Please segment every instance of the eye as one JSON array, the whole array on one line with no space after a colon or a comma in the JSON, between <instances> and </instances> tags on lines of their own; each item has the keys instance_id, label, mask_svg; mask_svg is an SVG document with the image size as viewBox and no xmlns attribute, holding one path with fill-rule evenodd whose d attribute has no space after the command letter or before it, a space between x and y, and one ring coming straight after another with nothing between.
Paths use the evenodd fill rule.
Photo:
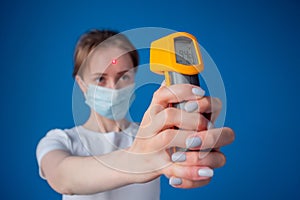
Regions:
<instances>
[{"instance_id":1,"label":"eye","mask_svg":"<svg viewBox=\"0 0 300 200\"><path fill-rule=\"evenodd\" d=\"M97 81L99 84L103 84L105 81L105 77L101 76L98 78L97 77Z\"/></svg>"},{"instance_id":2,"label":"eye","mask_svg":"<svg viewBox=\"0 0 300 200\"><path fill-rule=\"evenodd\" d=\"M126 74L124 74L121 78L121 80L129 80L130 78L130 76Z\"/></svg>"}]
</instances>

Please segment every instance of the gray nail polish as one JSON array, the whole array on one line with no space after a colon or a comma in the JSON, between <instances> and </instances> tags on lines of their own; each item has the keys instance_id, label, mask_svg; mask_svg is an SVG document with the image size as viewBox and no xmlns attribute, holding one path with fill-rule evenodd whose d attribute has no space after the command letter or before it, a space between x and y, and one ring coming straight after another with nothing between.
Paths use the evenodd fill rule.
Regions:
<instances>
[{"instance_id":1,"label":"gray nail polish","mask_svg":"<svg viewBox=\"0 0 300 200\"><path fill-rule=\"evenodd\" d=\"M182 182L181 178L179 178L171 177L169 180L169 184L172 185L181 185L182 183Z\"/></svg>"},{"instance_id":2,"label":"gray nail polish","mask_svg":"<svg viewBox=\"0 0 300 200\"><path fill-rule=\"evenodd\" d=\"M204 177L212 177L214 175L214 171L213 170L208 168L209 169L199 169L198 171L198 175Z\"/></svg>"},{"instance_id":3,"label":"gray nail polish","mask_svg":"<svg viewBox=\"0 0 300 200\"><path fill-rule=\"evenodd\" d=\"M172 154L172 158L171 156L173 162L182 162L186 160L186 156L184 152L176 152Z\"/></svg>"},{"instance_id":4,"label":"gray nail polish","mask_svg":"<svg viewBox=\"0 0 300 200\"><path fill-rule=\"evenodd\" d=\"M201 138L197 137L190 137L192 138L187 138L186 141L186 148L192 148L200 146L202 143Z\"/></svg>"},{"instance_id":5,"label":"gray nail polish","mask_svg":"<svg viewBox=\"0 0 300 200\"><path fill-rule=\"evenodd\" d=\"M198 108L198 104L195 102L187 102L186 104L185 102L184 109L188 112L192 112L196 110Z\"/></svg>"},{"instance_id":6,"label":"gray nail polish","mask_svg":"<svg viewBox=\"0 0 300 200\"><path fill-rule=\"evenodd\" d=\"M205 92L205 91L200 88L192 88L192 93L199 96L204 96Z\"/></svg>"}]
</instances>

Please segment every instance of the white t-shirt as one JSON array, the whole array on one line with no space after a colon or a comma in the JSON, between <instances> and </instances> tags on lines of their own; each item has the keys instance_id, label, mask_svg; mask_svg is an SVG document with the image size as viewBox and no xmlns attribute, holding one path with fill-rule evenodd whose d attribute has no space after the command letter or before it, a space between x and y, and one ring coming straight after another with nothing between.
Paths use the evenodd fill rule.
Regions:
<instances>
[{"instance_id":1,"label":"white t-shirt","mask_svg":"<svg viewBox=\"0 0 300 200\"><path fill-rule=\"evenodd\" d=\"M53 150L61 150L68 151L71 155L78 156L89 156L106 154L119 149L127 148L132 144L135 134L137 133L138 127L135 123L131 123L130 126L121 132L111 132L103 134L86 129L82 126L77 126L71 129L60 130L62 129L56 129L49 131L45 137L41 139L37 147L36 154L39 167L40 176L45 179L42 173L40 166L41 161L44 155ZM91 195L63 195L63 200L127 200L137 200L141 199L146 200L157 200L160 196L160 180L158 178L150 182L142 184L132 184L119 188Z\"/></svg>"}]
</instances>

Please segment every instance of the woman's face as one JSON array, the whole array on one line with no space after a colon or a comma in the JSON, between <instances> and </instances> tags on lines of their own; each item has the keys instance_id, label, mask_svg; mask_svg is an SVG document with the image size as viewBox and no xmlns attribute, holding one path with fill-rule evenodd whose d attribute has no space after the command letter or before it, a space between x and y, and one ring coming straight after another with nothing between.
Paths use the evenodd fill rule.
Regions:
<instances>
[{"instance_id":1,"label":"woman's face","mask_svg":"<svg viewBox=\"0 0 300 200\"><path fill-rule=\"evenodd\" d=\"M92 55L88 63L86 71L84 69L83 77L86 84L92 84L114 89L119 89L127 86L134 83L135 73L133 63L131 58L129 54L124 50L117 48L101 48L95 50Z\"/></svg>"}]
</instances>

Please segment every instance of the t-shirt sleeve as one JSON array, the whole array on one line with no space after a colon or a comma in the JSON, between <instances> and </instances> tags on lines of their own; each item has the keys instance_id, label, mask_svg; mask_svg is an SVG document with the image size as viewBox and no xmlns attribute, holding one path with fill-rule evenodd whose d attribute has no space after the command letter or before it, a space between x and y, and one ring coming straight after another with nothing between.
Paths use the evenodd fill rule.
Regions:
<instances>
[{"instance_id":1,"label":"t-shirt sleeve","mask_svg":"<svg viewBox=\"0 0 300 200\"><path fill-rule=\"evenodd\" d=\"M42 178L45 179L45 177L41 169L41 161L43 157L44 156L49 152L55 150L63 150L71 153L71 148L70 150L71 144L71 143L70 139L65 131L59 129L55 129L48 132L45 137L42 138L39 142L37 146L36 153L37 160L39 168L39 173Z\"/></svg>"}]
</instances>

